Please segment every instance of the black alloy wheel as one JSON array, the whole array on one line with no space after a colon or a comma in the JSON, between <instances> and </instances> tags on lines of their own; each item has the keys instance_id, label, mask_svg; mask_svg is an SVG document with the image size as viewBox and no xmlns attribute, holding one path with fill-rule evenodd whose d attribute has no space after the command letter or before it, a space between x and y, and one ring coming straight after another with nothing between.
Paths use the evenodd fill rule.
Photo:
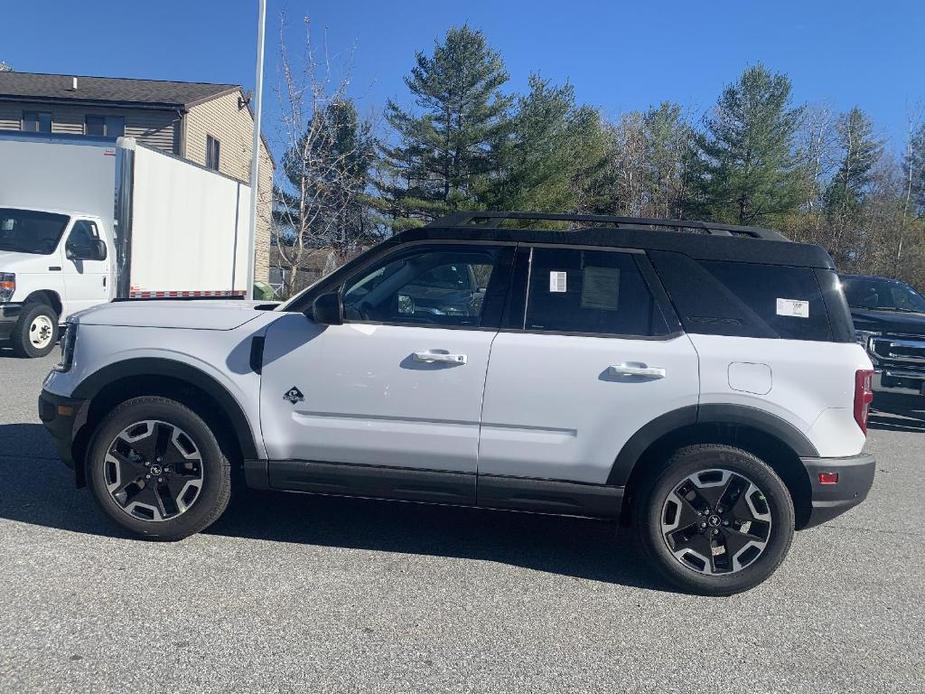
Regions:
<instances>
[{"instance_id":1,"label":"black alloy wheel","mask_svg":"<svg viewBox=\"0 0 925 694\"><path fill-rule=\"evenodd\" d=\"M168 520L186 512L196 501L202 489L204 478L204 471L201 454L189 434L178 426L159 420L143 420L126 426L109 445L105 460L104 473L107 489L111 497L126 513L139 519L158 522Z\"/></svg>"}]
</instances>

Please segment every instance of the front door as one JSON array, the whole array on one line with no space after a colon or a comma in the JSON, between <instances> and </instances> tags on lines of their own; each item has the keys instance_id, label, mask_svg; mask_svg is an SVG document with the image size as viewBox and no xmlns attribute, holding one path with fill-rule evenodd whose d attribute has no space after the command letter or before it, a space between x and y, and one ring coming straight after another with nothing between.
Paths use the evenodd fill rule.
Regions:
<instances>
[{"instance_id":1,"label":"front door","mask_svg":"<svg viewBox=\"0 0 925 694\"><path fill-rule=\"evenodd\" d=\"M490 496L490 485L514 477L605 484L618 453L632 435L659 415L697 404L699 389L698 358L689 338L670 329L646 278L648 267L644 253L539 247L532 249L525 309L518 317L518 322L499 334L493 346L484 400L479 459L479 498Z\"/></svg>"},{"instance_id":2,"label":"front door","mask_svg":"<svg viewBox=\"0 0 925 694\"><path fill-rule=\"evenodd\" d=\"M513 249L498 246L425 244L396 251L363 267L339 287L344 304L344 324L323 326L296 312L272 323L266 335L261 393L261 425L270 460L270 485L292 488L305 463L333 463L338 465L451 472L469 475L473 494L477 460L480 410L491 345L497 333ZM336 478L341 470L325 466Z\"/></svg>"},{"instance_id":3,"label":"front door","mask_svg":"<svg viewBox=\"0 0 925 694\"><path fill-rule=\"evenodd\" d=\"M86 259L94 256L93 243L101 238L98 226L94 221L78 219L74 223L65 243L65 250L62 268L65 286L64 312L65 316L107 301L110 296L109 277L109 259Z\"/></svg>"}]
</instances>

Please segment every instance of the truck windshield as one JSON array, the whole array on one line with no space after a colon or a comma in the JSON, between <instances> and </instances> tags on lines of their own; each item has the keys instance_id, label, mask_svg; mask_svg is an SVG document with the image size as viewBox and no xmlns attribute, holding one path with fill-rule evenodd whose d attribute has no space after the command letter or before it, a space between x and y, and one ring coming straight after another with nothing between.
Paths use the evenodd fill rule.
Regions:
<instances>
[{"instance_id":1,"label":"truck windshield","mask_svg":"<svg viewBox=\"0 0 925 694\"><path fill-rule=\"evenodd\" d=\"M842 282L846 298L850 307L863 309L876 310L918 312L925 312L925 298L911 287L899 281L877 278L855 277L843 277Z\"/></svg>"},{"instance_id":2,"label":"truck windshield","mask_svg":"<svg viewBox=\"0 0 925 694\"><path fill-rule=\"evenodd\" d=\"M63 232L67 225L69 217L65 215L36 211L4 208L0 208L0 250L46 255L53 253L57 247Z\"/></svg>"}]
</instances>

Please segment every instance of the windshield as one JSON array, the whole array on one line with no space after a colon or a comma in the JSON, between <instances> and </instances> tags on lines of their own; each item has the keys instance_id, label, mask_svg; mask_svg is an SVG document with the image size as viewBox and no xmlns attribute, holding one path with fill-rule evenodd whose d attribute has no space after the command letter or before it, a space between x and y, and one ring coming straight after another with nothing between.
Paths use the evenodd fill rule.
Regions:
<instances>
[{"instance_id":1,"label":"windshield","mask_svg":"<svg viewBox=\"0 0 925 694\"><path fill-rule=\"evenodd\" d=\"M0 208L0 250L47 255L54 252L70 217L66 215L27 210Z\"/></svg>"},{"instance_id":2,"label":"windshield","mask_svg":"<svg viewBox=\"0 0 925 694\"><path fill-rule=\"evenodd\" d=\"M925 312L925 298L911 287L899 281L874 278L842 277L842 283L847 301L850 307L874 310Z\"/></svg>"}]
</instances>

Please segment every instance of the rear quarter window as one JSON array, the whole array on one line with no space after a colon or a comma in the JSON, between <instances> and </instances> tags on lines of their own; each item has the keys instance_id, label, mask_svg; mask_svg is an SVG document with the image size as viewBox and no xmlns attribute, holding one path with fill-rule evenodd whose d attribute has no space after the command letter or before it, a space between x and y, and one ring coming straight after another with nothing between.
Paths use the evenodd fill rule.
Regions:
<instances>
[{"instance_id":1,"label":"rear quarter window","mask_svg":"<svg viewBox=\"0 0 925 694\"><path fill-rule=\"evenodd\" d=\"M813 268L780 266L726 261L698 261L678 253L654 251L649 254L686 331L690 333L822 341L829 341L833 339L825 298Z\"/></svg>"}]
</instances>

